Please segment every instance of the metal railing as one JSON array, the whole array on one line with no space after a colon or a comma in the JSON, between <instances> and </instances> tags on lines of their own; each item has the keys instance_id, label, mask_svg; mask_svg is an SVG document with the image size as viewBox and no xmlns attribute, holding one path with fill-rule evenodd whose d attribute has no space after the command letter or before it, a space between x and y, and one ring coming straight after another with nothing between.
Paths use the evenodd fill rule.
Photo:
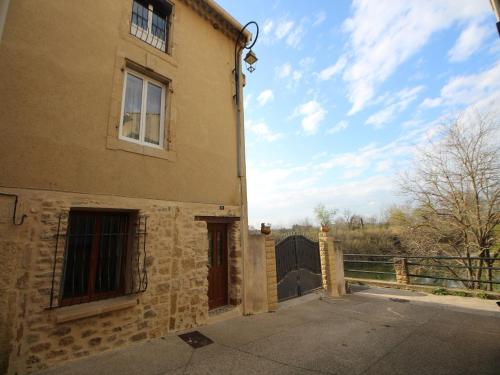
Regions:
<instances>
[{"instance_id":1,"label":"metal railing","mask_svg":"<svg viewBox=\"0 0 500 375\"><path fill-rule=\"evenodd\" d=\"M131 216L112 218L108 224L97 234L88 231L89 226L96 224L91 222L92 217L80 226L84 230L76 229L77 225L70 226L68 213L61 213L58 220L53 258L50 293L48 309L89 302L97 300L139 293L146 291L148 283L146 241L147 237L147 216ZM92 246L98 249L93 256ZM129 220L133 221L129 229ZM105 226L104 221L101 225Z\"/></svg>"},{"instance_id":2,"label":"metal railing","mask_svg":"<svg viewBox=\"0 0 500 375\"><path fill-rule=\"evenodd\" d=\"M157 11L147 7L139 1L134 1L131 14L130 33L141 40L164 52L168 52L169 24L169 17L170 11L169 9Z\"/></svg>"},{"instance_id":3,"label":"metal railing","mask_svg":"<svg viewBox=\"0 0 500 375\"><path fill-rule=\"evenodd\" d=\"M419 256L395 254L382 255L378 254L344 254L345 272L372 275L381 275L401 283L413 284L411 278L417 279L415 284L420 284L418 280L427 279L427 284L439 286L432 281L445 281L460 282L467 288L481 287L483 284L490 285L490 291L493 285L500 285L500 267L495 267L496 262L500 262L500 258L484 257L434 256ZM361 266L353 268L356 263Z\"/></svg>"}]
</instances>

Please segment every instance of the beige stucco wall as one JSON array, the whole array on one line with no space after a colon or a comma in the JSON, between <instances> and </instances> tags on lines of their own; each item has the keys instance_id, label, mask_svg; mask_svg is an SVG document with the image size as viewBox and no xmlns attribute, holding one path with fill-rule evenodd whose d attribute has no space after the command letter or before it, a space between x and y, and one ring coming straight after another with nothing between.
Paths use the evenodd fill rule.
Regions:
<instances>
[{"instance_id":1,"label":"beige stucco wall","mask_svg":"<svg viewBox=\"0 0 500 375\"><path fill-rule=\"evenodd\" d=\"M245 312L249 314L277 311L277 286L276 271L275 248L275 241L273 237L269 235L259 234L251 234L248 238L248 252L244 259L245 274L244 283Z\"/></svg>"},{"instance_id":2,"label":"beige stucco wall","mask_svg":"<svg viewBox=\"0 0 500 375\"><path fill-rule=\"evenodd\" d=\"M0 127L2 134L0 138L0 186L30 188L160 199L175 201L223 204L238 204L240 195L236 167L236 143L233 71L234 59L234 41L196 12L183 1L174 1L171 55L161 52L129 34L131 0L75 1L43 0L17 0L10 3L0 48ZM128 142L116 142L120 117L124 68L126 59L146 68L170 81L167 106L168 152L161 155L153 149L138 147Z\"/></svg>"},{"instance_id":3,"label":"beige stucco wall","mask_svg":"<svg viewBox=\"0 0 500 375\"><path fill-rule=\"evenodd\" d=\"M327 232L319 231L319 243L321 267L322 279L322 284L325 291L330 297L339 297L346 294L346 288L344 274L344 269L343 252L338 245L338 241L336 241ZM334 244L337 242L337 246Z\"/></svg>"},{"instance_id":4,"label":"beige stucco wall","mask_svg":"<svg viewBox=\"0 0 500 375\"><path fill-rule=\"evenodd\" d=\"M218 205L184 203L154 200L21 189L9 189L8 192L18 194L21 200L20 211L30 214L22 226L13 226L9 218L0 219L0 242L2 269L0 280L0 304L1 310L0 339L0 372L5 371L8 362L9 374L21 374L69 360L124 346L134 342L197 326L206 323L208 318L207 275L207 259L208 247L206 222L197 220L195 216L239 216L239 206L227 206L221 211ZM70 208L76 207L137 210L139 215L148 217L146 251L148 286L145 292L131 295L133 304L116 311L100 310L104 302L104 309L111 309L120 298L64 307L49 309L58 222L59 215L63 214L56 260L54 298L56 307L63 265L64 244L67 221L63 218ZM237 222L228 226L230 276L229 295L233 303L241 303L241 251L239 247L239 226ZM75 314L80 320L62 321ZM98 315L84 317L89 309Z\"/></svg>"},{"instance_id":5,"label":"beige stucco wall","mask_svg":"<svg viewBox=\"0 0 500 375\"><path fill-rule=\"evenodd\" d=\"M71 1L49 0L18 0L10 2L0 44L0 192L19 194L18 216L29 215L22 226L14 226L10 219L13 199L0 196L0 373L9 365L9 373L25 373L79 357L126 345L130 343L203 324L208 317L206 260L207 252L206 224L194 216L244 216L240 203L240 181L237 175L233 68L234 62L234 40L228 36L223 24L213 25L210 15L205 17L188 5L197 0L173 0L170 54L163 53L129 34L132 0ZM48 311L57 218L73 207L132 209L150 218L147 242L149 282L147 292L138 294L133 305L78 320L60 323L57 317L65 308ZM167 83L165 150L161 151L118 140L124 68L134 69ZM240 228L245 231L246 219L242 217L243 228L238 221L228 225L230 303L240 304L242 299L243 257ZM56 278L60 276L64 246L60 244L59 261L56 265Z\"/></svg>"},{"instance_id":6,"label":"beige stucco wall","mask_svg":"<svg viewBox=\"0 0 500 375\"><path fill-rule=\"evenodd\" d=\"M264 235L254 235L250 234L248 240L248 253L245 259L245 302L246 312L250 314L259 313L268 311L267 287L266 258L265 239Z\"/></svg>"}]
</instances>

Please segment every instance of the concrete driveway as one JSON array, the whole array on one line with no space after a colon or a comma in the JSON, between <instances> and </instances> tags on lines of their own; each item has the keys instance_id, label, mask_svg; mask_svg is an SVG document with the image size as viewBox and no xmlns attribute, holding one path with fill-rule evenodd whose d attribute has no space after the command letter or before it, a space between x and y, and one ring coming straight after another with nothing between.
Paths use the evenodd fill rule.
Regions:
<instances>
[{"instance_id":1,"label":"concrete driveway","mask_svg":"<svg viewBox=\"0 0 500 375\"><path fill-rule=\"evenodd\" d=\"M239 317L199 328L198 330L215 342L199 349L193 349L175 335L153 340L123 349L72 362L57 368L39 373L47 375L114 374L311 374L319 373L336 374L500 374L500 307L497 313L495 302L470 299L461 305L428 302L425 294L394 290L357 288L355 293L340 299L323 298L318 293L283 303L278 312L245 317Z\"/></svg>"}]
</instances>

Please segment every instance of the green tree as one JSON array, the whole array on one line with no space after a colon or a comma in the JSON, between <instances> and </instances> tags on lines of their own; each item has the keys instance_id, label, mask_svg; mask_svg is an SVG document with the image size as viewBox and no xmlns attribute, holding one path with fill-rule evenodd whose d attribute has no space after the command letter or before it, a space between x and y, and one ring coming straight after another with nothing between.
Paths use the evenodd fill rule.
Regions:
<instances>
[{"instance_id":1,"label":"green tree","mask_svg":"<svg viewBox=\"0 0 500 375\"><path fill-rule=\"evenodd\" d=\"M319 203L314 209L314 213L321 226L331 226L332 222L333 219L337 212L337 210L335 209L328 209L323 203Z\"/></svg>"}]
</instances>

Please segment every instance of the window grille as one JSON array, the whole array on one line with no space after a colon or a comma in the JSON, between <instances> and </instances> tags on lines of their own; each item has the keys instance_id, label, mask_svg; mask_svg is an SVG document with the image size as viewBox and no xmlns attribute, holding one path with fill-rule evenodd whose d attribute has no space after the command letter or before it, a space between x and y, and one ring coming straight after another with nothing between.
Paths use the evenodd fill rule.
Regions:
<instances>
[{"instance_id":1,"label":"window grille","mask_svg":"<svg viewBox=\"0 0 500 375\"><path fill-rule=\"evenodd\" d=\"M53 263L49 308L83 303L97 300L142 292L146 290L148 281L146 259L147 217L135 215L129 212L72 211L68 214L60 214L58 223ZM65 233L61 232L62 223L67 220L67 229ZM62 243L64 241L64 254L59 254Z\"/></svg>"},{"instance_id":2,"label":"window grille","mask_svg":"<svg viewBox=\"0 0 500 375\"><path fill-rule=\"evenodd\" d=\"M168 53L169 21L172 7L166 0L134 0L133 3L131 17L130 33L140 39L158 49Z\"/></svg>"}]
</instances>

